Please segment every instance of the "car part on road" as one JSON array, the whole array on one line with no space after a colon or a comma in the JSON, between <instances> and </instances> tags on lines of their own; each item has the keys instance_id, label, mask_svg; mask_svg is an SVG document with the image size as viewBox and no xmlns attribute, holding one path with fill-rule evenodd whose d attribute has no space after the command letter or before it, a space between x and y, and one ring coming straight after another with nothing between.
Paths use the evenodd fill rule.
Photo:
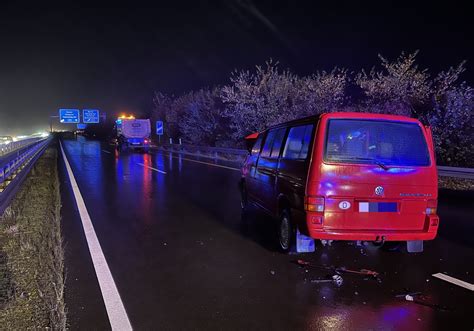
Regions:
<instances>
[{"instance_id":1,"label":"car part on road","mask_svg":"<svg viewBox=\"0 0 474 331\"><path fill-rule=\"evenodd\" d=\"M314 252L315 250L315 240L310 237L304 235L300 233L300 232L297 228L296 239L296 249L297 253L307 253Z\"/></svg>"},{"instance_id":2,"label":"car part on road","mask_svg":"<svg viewBox=\"0 0 474 331\"><path fill-rule=\"evenodd\" d=\"M347 269L343 267L339 267L341 268L336 268L336 271L339 272L356 274L365 276L369 276L374 278L378 278L379 274L378 272L366 269L362 269L358 271L357 270L353 270Z\"/></svg>"},{"instance_id":3,"label":"car part on road","mask_svg":"<svg viewBox=\"0 0 474 331\"><path fill-rule=\"evenodd\" d=\"M411 293L406 293L397 295L394 297L401 298L406 298L408 296L413 296L411 297L421 294L421 292L409 292Z\"/></svg>"},{"instance_id":4,"label":"car part on road","mask_svg":"<svg viewBox=\"0 0 474 331\"><path fill-rule=\"evenodd\" d=\"M299 266L306 267L316 268L335 271L337 273L349 273L372 277L376 279L378 279L379 274L378 272L366 269L354 270L348 269L344 267L338 267L318 266L313 264L307 261L300 259L299 258L296 262Z\"/></svg>"},{"instance_id":5,"label":"car part on road","mask_svg":"<svg viewBox=\"0 0 474 331\"><path fill-rule=\"evenodd\" d=\"M343 280L342 276L336 274L332 276L331 279L321 279L311 280L311 283L332 283L337 284L335 285L339 287L343 285Z\"/></svg>"},{"instance_id":6,"label":"car part on road","mask_svg":"<svg viewBox=\"0 0 474 331\"><path fill-rule=\"evenodd\" d=\"M431 302L432 298L429 296L422 295L421 292L414 292L412 293L408 293L404 294L396 295L397 298L403 299L406 301L414 303L420 305L432 308L433 309L441 310L445 311L449 310L446 306L442 306L438 304L434 303Z\"/></svg>"},{"instance_id":7,"label":"car part on road","mask_svg":"<svg viewBox=\"0 0 474 331\"><path fill-rule=\"evenodd\" d=\"M407 241L407 251L410 253L418 253L423 252L423 241L421 240L417 240L413 241Z\"/></svg>"},{"instance_id":8,"label":"car part on road","mask_svg":"<svg viewBox=\"0 0 474 331\"><path fill-rule=\"evenodd\" d=\"M323 246L332 246L332 244L334 240L327 240L324 239L320 240L320 241Z\"/></svg>"}]
</instances>

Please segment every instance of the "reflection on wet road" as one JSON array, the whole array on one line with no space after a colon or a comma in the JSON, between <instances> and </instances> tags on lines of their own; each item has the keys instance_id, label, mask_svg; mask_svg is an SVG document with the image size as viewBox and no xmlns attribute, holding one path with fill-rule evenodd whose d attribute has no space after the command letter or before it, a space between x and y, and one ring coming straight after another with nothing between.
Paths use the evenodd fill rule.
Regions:
<instances>
[{"instance_id":1,"label":"reflection on wet road","mask_svg":"<svg viewBox=\"0 0 474 331\"><path fill-rule=\"evenodd\" d=\"M137 153L119 153L106 143L78 138L78 140L64 140L63 145L89 212L102 248L133 327L137 329L245 329L364 330L368 329L427 330L448 328L454 322L470 330L474 325L469 315L474 307L474 296L472 292L432 277L433 273L444 272L474 284L474 267L472 261L474 250L469 242L446 236L425 244L425 252L421 254L385 251L371 245L362 246L339 242L329 247L318 246L315 253L307 255L282 255L276 251L272 221L255 209L245 220L241 218L237 182L240 176L237 164L153 151L149 154ZM66 296L72 330L108 325L99 291L91 274L85 241L75 224L77 220L69 192L63 187L63 220L67 245L68 288ZM374 270L380 272L380 280L344 273L344 284L338 287L330 283L316 284L312 280L325 278L333 272L321 265ZM450 227L460 215L464 218L472 217L473 208L466 203L454 213L448 208L451 200L441 198L442 226ZM421 291L420 302L410 302L396 295ZM302 268L293 262L300 257L310 262L317 267Z\"/></svg>"}]
</instances>

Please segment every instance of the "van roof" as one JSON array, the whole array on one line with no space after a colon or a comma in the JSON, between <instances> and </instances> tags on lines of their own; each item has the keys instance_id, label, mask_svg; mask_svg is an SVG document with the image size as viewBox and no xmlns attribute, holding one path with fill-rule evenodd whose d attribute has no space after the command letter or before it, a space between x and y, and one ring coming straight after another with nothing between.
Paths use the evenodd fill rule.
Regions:
<instances>
[{"instance_id":1,"label":"van roof","mask_svg":"<svg viewBox=\"0 0 474 331\"><path fill-rule=\"evenodd\" d=\"M373 113L351 112L335 112L331 113L324 113L319 115L315 115L277 124L271 126L266 130L270 129L275 128L282 126L286 126L317 122L320 118L324 118L355 119L374 119L392 121L401 121L406 122L419 123L420 122L416 119L405 116L384 114Z\"/></svg>"}]
</instances>

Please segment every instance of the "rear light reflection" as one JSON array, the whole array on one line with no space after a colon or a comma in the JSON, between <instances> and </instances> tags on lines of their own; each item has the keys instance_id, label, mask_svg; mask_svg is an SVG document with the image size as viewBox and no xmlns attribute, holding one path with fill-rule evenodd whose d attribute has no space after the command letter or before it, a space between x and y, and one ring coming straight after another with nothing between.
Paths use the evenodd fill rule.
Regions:
<instances>
[{"instance_id":1,"label":"rear light reflection","mask_svg":"<svg viewBox=\"0 0 474 331\"><path fill-rule=\"evenodd\" d=\"M426 215L435 215L437 210L437 200L428 200L427 202Z\"/></svg>"},{"instance_id":2,"label":"rear light reflection","mask_svg":"<svg viewBox=\"0 0 474 331\"><path fill-rule=\"evenodd\" d=\"M305 199L305 210L313 212L324 212L324 203L325 205L324 197L316 197L306 196Z\"/></svg>"}]
</instances>

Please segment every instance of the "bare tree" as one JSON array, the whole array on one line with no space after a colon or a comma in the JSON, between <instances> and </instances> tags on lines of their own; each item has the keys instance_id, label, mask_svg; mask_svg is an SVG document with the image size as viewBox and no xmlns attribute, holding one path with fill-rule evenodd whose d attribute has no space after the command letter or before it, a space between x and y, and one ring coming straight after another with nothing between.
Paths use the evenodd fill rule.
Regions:
<instances>
[{"instance_id":1,"label":"bare tree","mask_svg":"<svg viewBox=\"0 0 474 331\"><path fill-rule=\"evenodd\" d=\"M366 97L364 103L367 111L377 113L386 113L418 117L420 110L426 107L430 100L432 83L431 82L427 70L420 70L415 62L418 51L408 54L402 53L395 61L391 62L379 54L383 70L379 71L372 69L368 74L364 70L356 76L355 82L363 90Z\"/></svg>"}]
</instances>

